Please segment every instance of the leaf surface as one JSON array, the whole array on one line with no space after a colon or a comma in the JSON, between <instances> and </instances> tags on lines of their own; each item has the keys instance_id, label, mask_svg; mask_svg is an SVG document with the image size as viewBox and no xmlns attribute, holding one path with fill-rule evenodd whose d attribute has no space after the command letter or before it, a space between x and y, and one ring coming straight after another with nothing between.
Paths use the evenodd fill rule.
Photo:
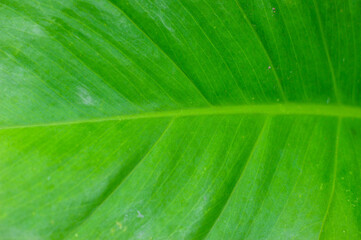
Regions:
<instances>
[{"instance_id":1,"label":"leaf surface","mask_svg":"<svg viewBox=\"0 0 361 240\"><path fill-rule=\"evenodd\" d=\"M361 0L228 0L101 0L97 1L83 0L1 0L0 8L0 239L361 239L361 67Z\"/></svg>"}]
</instances>

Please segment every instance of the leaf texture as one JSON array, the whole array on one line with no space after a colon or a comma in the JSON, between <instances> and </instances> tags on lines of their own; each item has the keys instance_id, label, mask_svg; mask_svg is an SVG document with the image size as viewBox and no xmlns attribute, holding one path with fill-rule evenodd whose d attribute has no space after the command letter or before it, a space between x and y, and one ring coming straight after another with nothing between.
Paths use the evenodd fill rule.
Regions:
<instances>
[{"instance_id":1,"label":"leaf texture","mask_svg":"<svg viewBox=\"0 0 361 240\"><path fill-rule=\"evenodd\" d=\"M67 0L0 0L0 239L265 239L361 239L361 53L361 0L196 0Z\"/></svg>"}]
</instances>

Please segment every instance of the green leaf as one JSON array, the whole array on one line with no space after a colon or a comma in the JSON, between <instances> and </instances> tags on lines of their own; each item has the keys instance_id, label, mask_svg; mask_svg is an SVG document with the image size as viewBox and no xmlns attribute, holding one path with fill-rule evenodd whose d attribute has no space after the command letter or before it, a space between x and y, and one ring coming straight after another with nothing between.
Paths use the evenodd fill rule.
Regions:
<instances>
[{"instance_id":1,"label":"green leaf","mask_svg":"<svg viewBox=\"0 0 361 240\"><path fill-rule=\"evenodd\" d=\"M0 239L85 239L361 239L361 0L65 0L0 0Z\"/></svg>"}]
</instances>

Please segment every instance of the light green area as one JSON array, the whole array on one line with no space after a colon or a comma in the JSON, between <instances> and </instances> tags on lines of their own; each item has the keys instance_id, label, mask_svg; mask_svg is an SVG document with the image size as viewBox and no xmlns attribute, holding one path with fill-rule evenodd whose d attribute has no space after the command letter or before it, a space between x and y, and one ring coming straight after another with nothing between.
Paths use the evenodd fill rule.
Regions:
<instances>
[{"instance_id":1,"label":"light green area","mask_svg":"<svg viewBox=\"0 0 361 240\"><path fill-rule=\"evenodd\" d=\"M77 239L165 239L306 239L361 239L361 0L65 0L0 0L0 240Z\"/></svg>"}]
</instances>

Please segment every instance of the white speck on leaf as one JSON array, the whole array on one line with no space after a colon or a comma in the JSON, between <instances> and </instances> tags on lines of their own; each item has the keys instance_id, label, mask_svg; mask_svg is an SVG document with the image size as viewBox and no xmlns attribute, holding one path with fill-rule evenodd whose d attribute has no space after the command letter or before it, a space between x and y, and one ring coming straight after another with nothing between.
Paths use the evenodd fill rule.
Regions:
<instances>
[{"instance_id":1,"label":"white speck on leaf","mask_svg":"<svg viewBox=\"0 0 361 240\"><path fill-rule=\"evenodd\" d=\"M271 69L271 66L268 66L268 69Z\"/></svg>"},{"instance_id":2,"label":"white speck on leaf","mask_svg":"<svg viewBox=\"0 0 361 240\"><path fill-rule=\"evenodd\" d=\"M140 231L142 232L137 233L136 235L136 239L145 239L144 236L144 232Z\"/></svg>"},{"instance_id":3,"label":"white speck on leaf","mask_svg":"<svg viewBox=\"0 0 361 240\"><path fill-rule=\"evenodd\" d=\"M34 26L33 25L31 29L30 29L32 34L40 36L44 35L44 32L43 31L39 26L35 25Z\"/></svg>"},{"instance_id":4,"label":"white speck on leaf","mask_svg":"<svg viewBox=\"0 0 361 240\"><path fill-rule=\"evenodd\" d=\"M138 213L137 217L140 218L144 218L144 215L141 214L139 210L137 210L137 215Z\"/></svg>"},{"instance_id":5,"label":"white speck on leaf","mask_svg":"<svg viewBox=\"0 0 361 240\"><path fill-rule=\"evenodd\" d=\"M83 104L88 105L94 105L94 101L92 97L91 97L89 93L85 88L79 87L78 90L78 95L81 100Z\"/></svg>"}]
</instances>

